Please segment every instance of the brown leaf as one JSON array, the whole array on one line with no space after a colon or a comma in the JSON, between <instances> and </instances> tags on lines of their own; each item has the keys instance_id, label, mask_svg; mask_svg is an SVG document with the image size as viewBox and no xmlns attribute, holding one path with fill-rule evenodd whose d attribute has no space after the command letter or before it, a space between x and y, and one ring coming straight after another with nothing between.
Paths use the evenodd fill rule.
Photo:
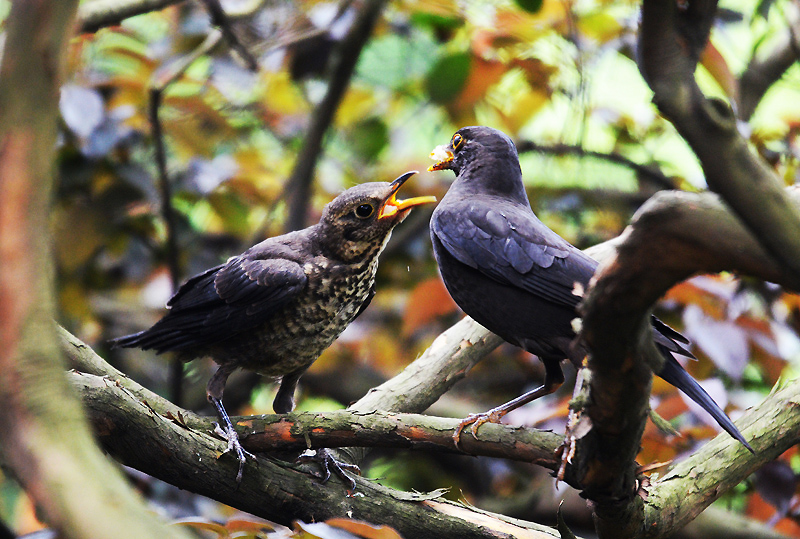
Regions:
<instances>
[{"instance_id":1,"label":"brown leaf","mask_svg":"<svg viewBox=\"0 0 800 539\"><path fill-rule=\"evenodd\" d=\"M401 535L393 529L387 526L375 526L366 522L341 518L334 518L326 521L327 524L335 528L339 528L347 531L365 539L403 539Z\"/></svg>"},{"instance_id":2,"label":"brown leaf","mask_svg":"<svg viewBox=\"0 0 800 539\"><path fill-rule=\"evenodd\" d=\"M709 40L700 58L700 62L719 85L732 102L738 102L738 83L737 79L732 73L726 61L714 44Z\"/></svg>"},{"instance_id":3,"label":"brown leaf","mask_svg":"<svg viewBox=\"0 0 800 539\"><path fill-rule=\"evenodd\" d=\"M457 306L448 293L441 279L437 276L423 281L416 286L410 294L403 321L402 334L407 337L423 326L431 322L435 317L450 313L456 310Z\"/></svg>"}]
</instances>

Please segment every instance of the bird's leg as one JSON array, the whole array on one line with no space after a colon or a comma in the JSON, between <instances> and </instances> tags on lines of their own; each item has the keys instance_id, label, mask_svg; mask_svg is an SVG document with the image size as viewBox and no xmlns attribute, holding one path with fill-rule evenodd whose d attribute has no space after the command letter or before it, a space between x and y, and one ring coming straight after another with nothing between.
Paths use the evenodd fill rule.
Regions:
<instances>
[{"instance_id":1,"label":"bird's leg","mask_svg":"<svg viewBox=\"0 0 800 539\"><path fill-rule=\"evenodd\" d=\"M247 457L256 458L242 447L237 434L233 426L228 414L223 405L222 400L224 389L228 377L237 367L230 365L221 365L214 374L207 385L207 399L215 406L220 423L219 428L220 434L228 440L228 446L225 453L234 451L239 461L239 466L236 478L237 483L241 482L243 475L243 468Z\"/></svg>"},{"instance_id":2,"label":"bird's leg","mask_svg":"<svg viewBox=\"0 0 800 539\"><path fill-rule=\"evenodd\" d=\"M564 376L559 362L552 360L543 360L545 368L545 378L541 386L497 407L482 413L471 414L460 422L452 436L455 445L458 449L461 434L465 427L472 424L471 431L473 436L477 438L477 429L486 422L498 423L507 413L541 397L552 393L560 387L564 380Z\"/></svg>"},{"instance_id":3,"label":"bird's leg","mask_svg":"<svg viewBox=\"0 0 800 539\"><path fill-rule=\"evenodd\" d=\"M294 407L294 394L300 377L307 369L308 367L286 374L282 377L280 385L273 402L273 409L276 414L285 414L291 412Z\"/></svg>"},{"instance_id":4,"label":"bird's leg","mask_svg":"<svg viewBox=\"0 0 800 539\"><path fill-rule=\"evenodd\" d=\"M337 460L327 448L320 448L315 450L309 449L303 452L298 458L298 462L316 462L321 469L321 474L313 474L324 483L331 477L331 470L350 485L349 491L353 491L356 487L355 481L345 474L345 470L361 475L358 466ZM273 402L274 411L281 414L290 412L294 406L294 393L300 377L305 371L306 367L283 376L279 389Z\"/></svg>"}]
</instances>

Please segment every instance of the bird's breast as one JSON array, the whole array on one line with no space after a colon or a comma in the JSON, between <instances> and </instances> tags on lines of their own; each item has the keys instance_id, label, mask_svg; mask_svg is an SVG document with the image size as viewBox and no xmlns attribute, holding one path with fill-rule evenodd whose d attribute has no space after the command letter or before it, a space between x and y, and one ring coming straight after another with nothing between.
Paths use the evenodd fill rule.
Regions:
<instances>
[{"instance_id":1,"label":"bird's breast","mask_svg":"<svg viewBox=\"0 0 800 539\"><path fill-rule=\"evenodd\" d=\"M323 351L330 346L355 317L370 294L377 268L377 258L361 264L351 265L337 264L327 259L321 258L304 264L304 270L308 278L308 286L294 300L272 316L256 331L228 342L223 350L211 355L220 363L234 361L244 368L270 376L278 376L307 367L316 360Z\"/></svg>"}]
</instances>

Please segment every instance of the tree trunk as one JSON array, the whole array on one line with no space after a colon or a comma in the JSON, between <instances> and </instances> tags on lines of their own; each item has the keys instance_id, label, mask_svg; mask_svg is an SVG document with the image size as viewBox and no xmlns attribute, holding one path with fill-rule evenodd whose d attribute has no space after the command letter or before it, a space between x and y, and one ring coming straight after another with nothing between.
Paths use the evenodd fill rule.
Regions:
<instances>
[{"instance_id":1,"label":"tree trunk","mask_svg":"<svg viewBox=\"0 0 800 539\"><path fill-rule=\"evenodd\" d=\"M0 419L3 458L37 506L43 519L66 537L82 538L123 537L187 537L181 530L158 523L140 499L134 495L119 472L99 450L93 441L79 401L67 382L55 332L53 283L47 219L56 139L58 91L63 77L63 64L78 4L77 0L17 0L6 20L7 32L0 70L0 261Z\"/></svg>"}]
</instances>

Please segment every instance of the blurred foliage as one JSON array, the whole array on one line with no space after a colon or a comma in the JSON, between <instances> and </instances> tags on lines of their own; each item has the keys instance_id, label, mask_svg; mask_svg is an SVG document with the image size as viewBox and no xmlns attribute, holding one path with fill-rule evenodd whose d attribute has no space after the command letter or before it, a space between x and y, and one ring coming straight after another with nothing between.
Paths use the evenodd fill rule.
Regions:
<instances>
[{"instance_id":1,"label":"blurred foliage","mask_svg":"<svg viewBox=\"0 0 800 539\"><path fill-rule=\"evenodd\" d=\"M263 238L282 233L287 210L283 192L314 110L325 91L328 60L362 4L304 0L255 4L256 9L233 20L234 30L261 62L257 74L244 69L223 43L193 62L182 76L166 87L162 109L172 200L161 201L148 108L149 88L201 44L212 29L200 3L189 3L128 19L118 26L74 38L69 54L69 82L62 90L57 192L52 213L62 323L132 377L165 394L168 362L147 352L108 350L107 339L148 327L160 317L171 289L161 204L170 203L178 215L176 234L181 280L221 261ZM429 151L463 125L486 124L502 129L518 141L536 141L540 150L523 152L520 158L534 209L547 224L581 248L618 235L638 206L664 184L691 190L704 189L698 162L671 125L658 116L634 62L638 4L629 0L499 0L478 2L402 0L390 3L360 59L353 79L325 139L309 203L315 221L325 204L344 188L363 181L390 180L409 169L425 170ZM657 314L691 338L699 360L686 367L732 415L758 402L776 382L796 378L800 362L800 299L772 286L723 275L698 277L671 290ZM398 230L382 258L375 301L301 380L300 408L342 407L400 370L461 316L439 281L425 229L428 215L418 210ZM376 452L379 457L364 473L404 488L454 487L473 503L490 505L501 496L518 500L521 515L557 491L525 498L531 485L541 482L543 470L484 459L437 458ZM705 92L734 101L738 78L752 56L768 56L785 30L792 2L727 0L697 74ZM800 67L796 63L768 92L745 128L753 147L788 184L797 182L800 153ZM541 381L541 364L512 346L503 346L437 405L459 417L511 399ZM693 406L664 382L655 380L652 406L681 432L680 438L668 438L649 425L638 461L645 464L672 460L717 433ZM786 480L779 496L765 496L757 478L720 502L767 521L780 511L778 524L798 532L797 483ZM269 526L242 524L221 510L191 512L199 502L166 502L168 489L148 484L144 490L173 516L201 515L194 525L213 537L272 537ZM562 431L571 388L510 414L508 420ZM0 484L0 517L23 532L35 528L32 508L9 481ZM254 393L229 387L226 398L239 399L239 413L270 413L273 387L266 381ZM199 361L186 366L189 407L203 409L210 364ZM405 196L445 193L450 173L422 173L404 188ZM284 537L325 537L328 524L301 525ZM790 451L779 473L800 472L800 456ZM394 532L368 533L349 528L353 537L395 537ZM556 144L600 153L548 152ZM662 184L626 163L643 165L664 179ZM222 4L232 10L243 4L232 0Z\"/></svg>"}]
</instances>

